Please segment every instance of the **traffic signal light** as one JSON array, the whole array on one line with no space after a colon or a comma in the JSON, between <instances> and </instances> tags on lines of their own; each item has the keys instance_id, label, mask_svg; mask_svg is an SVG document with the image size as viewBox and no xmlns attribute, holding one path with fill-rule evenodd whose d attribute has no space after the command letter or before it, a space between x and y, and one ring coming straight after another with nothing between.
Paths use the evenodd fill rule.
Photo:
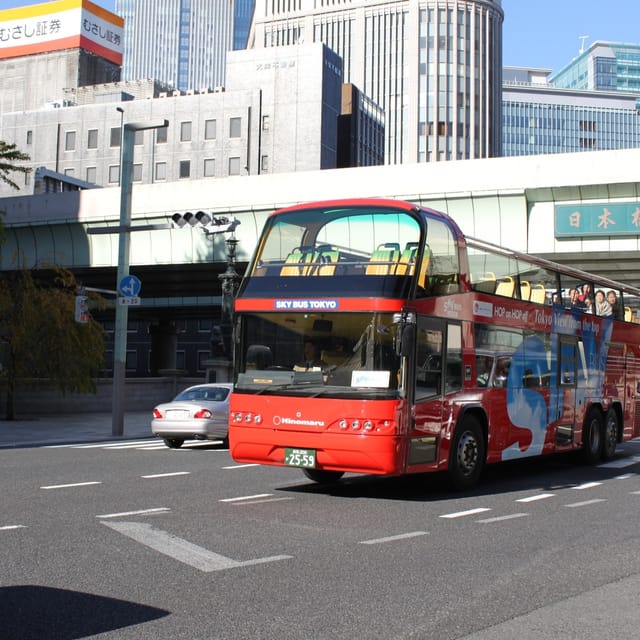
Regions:
<instances>
[{"instance_id":1,"label":"traffic signal light","mask_svg":"<svg viewBox=\"0 0 640 640\"><path fill-rule=\"evenodd\" d=\"M84 295L77 295L75 298L75 321L79 323L87 323L89 319L88 304L88 297Z\"/></svg>"}]
</instances>

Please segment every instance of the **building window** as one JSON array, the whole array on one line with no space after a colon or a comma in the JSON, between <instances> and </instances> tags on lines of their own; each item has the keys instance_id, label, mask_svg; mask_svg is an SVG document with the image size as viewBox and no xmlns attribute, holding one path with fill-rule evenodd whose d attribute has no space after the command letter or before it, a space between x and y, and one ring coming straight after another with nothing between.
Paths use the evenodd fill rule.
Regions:
<instances>
[{"instance_id":1,"label":"building window","mask_svg":"<svg viewBox=\"0 0 640 640\"><path fill-rule=\"evenodd\" d=\"M136 371L137 367L138 355L136 350L127 350L125 358L125 369L128 371Z\"/></svg>"},{"instance_id":2,"label":"building window","mask_svg":"<svg viewBox=\"0 0 640 640\"><path fill-rule=\"evenodd\" d=\"M98 131L99 130L95 129L88 130L87 143L87 149L98 149Z\"/></svg>"},{"instance_id":3,"label":"building window","mask_svg":"<svg viewBox=\"0 0 640 640\"><path fill-rule=\"evenodd\" d=\"M230 138L237 138L241 137L241 117L234 117L230 118L230 122L229 135Z\"/></svg>"},{"instance_id":4,"label":"building window","mask_svg":"<svg viewBox=\"0 0 640 640\"><path fill-rule=\"evenodd\" d=\"M33 141L33 131L31 130L27 130L26 135L26 143L27 145L31 145Z\"/></svg>"},{"instance_id":5,"label":"building window","mask_svg":"<svg viewBox=\"0 0 640 640\"><path fill-rule=\"evenodd\" d=\"M192 137L192 122L181 122L180 138L181 142L191 141Z\"/></svg>"},{"instance_id":6,"label":"building window","mask_svg":"<svg viewBox=\"0 0 640 640\"><path fill-rule=\"evenodd\" d=\"M216 138L216 119L210 119L205 121L205 140L211 140Z\"/></svg>"},{"instance_id":7,"label":"building window","mask_svg":"<svg viewBox=\"0 0 640 640\"><path fill-rule=\"evenodd\" d=\"M229 157L229 176L236 175L240 175L240 157Z\"/></svg>"},{"instance_id":8,"label":"building window","mask_svg":"<svg viewBox=\"0 0 640 640\"><path fill-rule=\"evenodd\" d=\"M188 160L184 160L179 162L179 178L189 178L190 176L190 161Z\"/></svg>"},{"instance_id":9,"label":"building window","mask_svg":"<svg viewBox=\"0 0 640 640\"><path fill-rule=\"evenodd\" d=\"M167 162L157 162L155 166L155 179L162 181L166 180L167 176L167 170L166 172Z\"/></svg>"},{"instance_id":10,"label":"building window","mask_svg":"<svg viewBox=\"0 0 640 640\"><path fill-rule=\"evenodd\" d=\"M265 132L266 131L270 129L270 122L269 115L264 115L262 119L262 128Z\"/></svg>"},{"instance_id":11,"label":"building window","mask_svg":"<svg viewBox=\"0 0 640 640\"><path fill-rule=\"evenodd\" d=\"M67 131L65 137L65 151L74 151L76 144L76 131Z\"/></svg>"},{"instance_id":12,"label":"building window","mask_svg":"<svg viewBox=\"0 0 640 640\"><path fill-rule=\"evenodd\" d=\"M160 144L161 143L167 143L168 135L168 127L163 127L156 129L156 143Z\"/></svg>"},{"instance_id":13,"label":"building window","mask_svg":"<svg viewBox=\"0 0 640 640\"><path fill-rule=\"evenodd\" d=\"M210 356L209 351L205 351L197 350L197 369L200 373L206 370L207 361L209 360Z\"/></svg>"},{"instance_id":14,"label":"building window","mask_svg":"<svg viewBox=\"0 0 640 640\"><path fill-rule=\"evenodd\" d=\"M144 143L144 130L138 130L134 132L134 145L139 146L143 145Z\"/></svg>"},{"instance_id":15,"label":"building window","mask_svg":"<svg viewBox=\"0 0 640 640\"><path fill-rule=\"evenodd\" d=\"M261 158L261 171L268 172L269 170L269 156L264 154Z\"/></svg>"},{"instance_id":16,"label":"building window","mask_svg":"<svg viewBox=\"0 0 640 640\"><path fill-rule=\"evenodd\" d=\"M135 182L141 182L142 180L142 165L141 163L139 164L134 164L133 166L132 177L132 181Z\"/></svg>"},{"instance_id":17,"label":"building window","mask_svg":"<svg viewBox=\"0 0 640 640\"><path fill-rule=\"evenodd\" d=\"M110 130L110 147L120 147L121 141L121 127L112 127Z\"/></svg>"},{"instance_id":18,"label":"building window","mask_svg":"<svg viewBox=\"0 0 640 640\"><path fill-rule=\"evenodd\" d=\"M64 171L64 175L67 176L74 176L75 172L74 168L66 168Z\"/></svg>"},{"instance_id":19,"label":"building window","mask_svg":"<svg viewBox=\"0 0 640 640\"><path fill-rule=\"evenodd\" d=\"M94 184L96 184L97 178L97 168L95 167L87 167L86 170L86 176L85 178L87 182Z\"/></svg>"},{"instance_id":20,"label":"building window","mask_svg":"<svg viewBox=\"0 0 640 640\"><path fill-rule=\"evenodd\" d=\"M204 177L215 177L215 159L210 158L204 160Z\"/></svg>"},{"instance_id":21,"label":"building window","mask_svg":"<svg viewBox=\"0 0 640 640\"><path fill-rule=\"evenodd\" d=\"M119 182L119 177L120 169L119 165L109 165L108 179L109 183L113 184Z\"/></svg>"}]
</instances>

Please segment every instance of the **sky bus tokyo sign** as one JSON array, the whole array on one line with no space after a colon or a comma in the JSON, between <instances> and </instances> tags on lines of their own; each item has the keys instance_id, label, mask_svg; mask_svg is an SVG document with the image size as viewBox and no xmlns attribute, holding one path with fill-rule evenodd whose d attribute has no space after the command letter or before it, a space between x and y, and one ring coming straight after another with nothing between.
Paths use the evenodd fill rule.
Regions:
<instances>
[{"instance_id":1,"label":"sky bus tokyo sign","mask_svg":"<svg viewBox=\"0 0 640 640\"><path fill-rule=\"evenodd\" d=\"M65 49L82 48L119 65L122 61L124 22L122 18L94 4L88 0L61 0L54 3L47 3L0 11L0 59L30 55Z\"/></svg>"}]
</instances>

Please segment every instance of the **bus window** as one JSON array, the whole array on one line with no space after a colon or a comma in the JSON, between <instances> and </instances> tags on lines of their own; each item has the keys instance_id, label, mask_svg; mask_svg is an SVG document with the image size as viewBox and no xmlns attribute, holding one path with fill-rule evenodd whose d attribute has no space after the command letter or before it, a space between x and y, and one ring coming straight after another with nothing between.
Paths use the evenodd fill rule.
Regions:
<instances>
[{"instance_id":1,"label":"bus window","mask_svg":"<svg viewBox=\"0 0 640 640\"><path fill-rule=\"evenodd\" d=\"M443 333L441 329L433 328L433 323L423 318L418 319L416 366L416 399L430 397L441 394L442 376L442 365Z\"/></svg>"},{"instance_id":2,"label":"bus window","mask_svg":"<svg viewBox=\"0 0 640 640\"><path fill-rule=\"evenodd\" d=\"M450 228L440 220L430 219L428 223L427 236L427 242L419 270L417 296L422 297L429 295L444 295L459 292L460 286L458 248Z\"/></svg>"},{"instance_id":3,"label":"bus window","mask_svg":"<svg viewBox=\"0 0 640 640\"><path fill-rule=\"evenodd\" d=\"M460 325L449 324L447 334L446 366L445 387L445 393L449 393L460 389L462 385L462 365L461 346L462 342L461 329Z\"/></svg>"}]
</instances>

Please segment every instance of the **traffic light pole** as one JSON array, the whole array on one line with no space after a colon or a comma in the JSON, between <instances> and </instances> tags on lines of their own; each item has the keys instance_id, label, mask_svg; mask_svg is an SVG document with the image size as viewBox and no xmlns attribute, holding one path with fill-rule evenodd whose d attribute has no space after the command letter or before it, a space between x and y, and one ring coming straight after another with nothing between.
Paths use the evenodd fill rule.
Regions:
<instances>
[{"instance_id":1,"label":"traffic light pole","mask_svg":"<svg viewBox=\"0 0 640 640\"><path fill-rule=\"evenodd\" d=\"M124 124L122 138L120 177L120 210L117 279L117 289L125 277L129 275L132 186L134 141L136 131L163 128L169 126L167 120L153 122L129 123ZM112 436L123 436L124 426L124 414L125 392L127 328L128 318L128 306L120 303L118 298L115 313L113 380Z\"/></svg>"}]
</instances>

